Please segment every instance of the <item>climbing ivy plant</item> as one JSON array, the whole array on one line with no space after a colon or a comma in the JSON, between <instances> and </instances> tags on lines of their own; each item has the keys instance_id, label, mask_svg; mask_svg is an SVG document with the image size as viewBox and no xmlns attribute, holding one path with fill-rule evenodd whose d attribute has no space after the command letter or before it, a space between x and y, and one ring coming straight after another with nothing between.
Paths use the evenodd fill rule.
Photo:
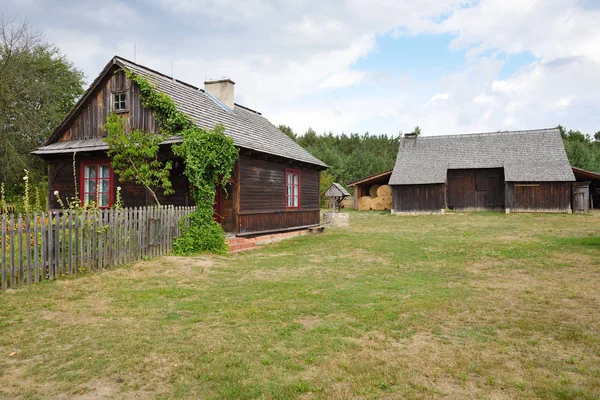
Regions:
<instances>
[{"instance_id":1,"label":"climbing ivy plant","mask_svg":"<svg viewBox=\"0 0 600 400\"><path fill-rule=\"evenodd\" d=\"M194 127L182 131L183 143L173 146L174 153L184 159L185 163L184 173L190 182L192 196L196 204L197 210L190 217L190 224L183 232L182 236L174 241L174 251L178 254L184 255L207 251L221 253L226 251L225 234L220 224L213 219L216 190L218 186L223 186L229 181L233 168L238 157L238 149L234 146L232 138L225 136L223 125L217 125L213 131L207 131Z\"/></svg>"},{"instance_id":2,"label":"climbing ivy plant","mask_svg":"<svg viewBox=\"0 0 600 400\"><path fill-rule=\"evenodd\" d=\"M224 186L229 180L238 156L238 150L231 139L224 134L225 127L218 125L212 130L205 130L198 128L188 115L178 111L173 100L167 95L159 91L145 78L125 69L125 73L130 80L139 86L143 105L153 110L160 131L159 142L171 136L180 135L183 139L182 143L173 146L173 153L184 160L185 166L184 172L190 183L192 197L196 204L196 211L189 216L189 224L181 221L182 235L174 241L174 253L181 255L186 255L204 252L224 253L227 249L224 232L220 224L213 219L216 190L220 186Z\"/></svg>"},{"instance_id":3,"label":"climbing ivy plant","mask_svg":"<svg viewBox=\"0 0 600 400\"><path fill-rule=\"evenodd\" d=\"M112 160L112 168L121 180L129 180L145 187L152 197L157 205L161 205L157 196L157 189L161 188L166 196L174 193L170 179L170 172L173 166L171 161L164 162L159 159L159 144L165 139L165 135L158 135L140 130L134 130L125 134L125 118L112 113L107 119L105 126L107 133L106 141L109 146L108 155Z\"/></svg>"}]
</instances>

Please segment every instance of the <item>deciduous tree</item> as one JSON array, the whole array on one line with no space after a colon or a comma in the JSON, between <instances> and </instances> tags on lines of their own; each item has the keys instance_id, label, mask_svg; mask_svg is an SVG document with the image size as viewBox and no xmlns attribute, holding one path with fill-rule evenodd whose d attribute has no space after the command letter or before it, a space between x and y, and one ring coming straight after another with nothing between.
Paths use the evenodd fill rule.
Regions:
<instances>
[{"instance_id":1,"label":"deciduous tree","mask_svg":"<svg viewBox=\"0 0 600 400\"><path fill-rule=\"evenodd\" d=\"M39 181L46 175L43 161L29 154L55 129L83 92L83 72L77 69L53 44L46 42L41 34L32 30L26 23L16 23L0 14L0 181L5 182L7 195L22 191L22 173L24 169L29 170L33 181Z\"/></svg>"}]
</instances>

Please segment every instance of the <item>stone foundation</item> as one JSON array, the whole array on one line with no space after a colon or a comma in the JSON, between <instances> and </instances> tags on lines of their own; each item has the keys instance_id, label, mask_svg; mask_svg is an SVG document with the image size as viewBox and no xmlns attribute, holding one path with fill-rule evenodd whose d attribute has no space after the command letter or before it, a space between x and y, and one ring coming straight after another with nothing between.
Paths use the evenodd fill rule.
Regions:
<instances>
[{"instance_id":1,"label":"stone foundation","mask_svg":"<svg viewBox=\"0 0 600 400\"><path fill-rule=\"evenodd\" d=\"M327 212L323 214L323 223L325 226L336 227L348 227L350 223L350 213L339 213Z\"/></svg>"}]
</instances>

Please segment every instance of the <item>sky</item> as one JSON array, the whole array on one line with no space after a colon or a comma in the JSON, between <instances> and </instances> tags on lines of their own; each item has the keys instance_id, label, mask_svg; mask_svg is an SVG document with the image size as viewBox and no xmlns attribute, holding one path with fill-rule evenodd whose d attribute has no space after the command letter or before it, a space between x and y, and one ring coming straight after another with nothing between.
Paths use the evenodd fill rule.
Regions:
<instances>
[{"instance_id":1,"label":"sky","mask_svg":"<svg viewBox=\"0 0 600 400\"><path fill-rule=\"evenodd\" d=\"M410 133L417 124L426 135L546 128L560 125L592 134L600 129L600 0L300 0L288 1L266 0L150 0L144 1L0 0L0 13L17 21L26 21L60 49L91 82L115 54L201 87L206 79L226 77L235 80L235 102L258 110L274 124L287 124L300 134L311 128L318 132L388 134Z\"/></svg>"}]
</instances>

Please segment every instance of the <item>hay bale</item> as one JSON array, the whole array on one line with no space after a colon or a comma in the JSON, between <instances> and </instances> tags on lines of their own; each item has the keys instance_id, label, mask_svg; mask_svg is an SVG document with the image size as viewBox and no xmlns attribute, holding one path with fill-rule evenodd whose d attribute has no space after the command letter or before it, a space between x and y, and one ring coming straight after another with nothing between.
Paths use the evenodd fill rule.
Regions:
<instances>
[{"instance_id":1,"label":"hay bale","mask_svg":"<svg viewBox=\"0 0 600 400\"><path fill-rule=\"evenodd\" d=\"M343 208L347 208L350 209L354 208L354 200L351 198L347 198L343 200L342 205Z\"/></svg>"},{"instance_id":2,"label":"hay bale","mask_svg":"<svg viewBox=\"0 0 600 400\"><path fill-rule=\"evenodd\" d=\"M377 193L380 186L381 185L374 185L369 188L369 195L371 198L375 198L379 195Z\"/></svg>"},{"instance_id":3,"label":"hay bale","mask_svg":"<svg viewBox=\"0 0 600 400\"><path fill-rule=\"evenodd\" d=\"M392 190L391 186L387 185L383 185L379 186L376 192L377 196L378 197L391 198L392 196Z\"/></svg>"},{"instance_id":4,"label":"hay bale","mask_svg":"<svg viewBox=\"0 0 600 400\"><path fill-rule=\"evenodd\" d=\"M360 197L358 201L358 210L361 211L371 210L371 206L372 198L369 196L362 196L364 197Z\"/></svg>"},{"instance_id":5,"label":"hay bale","mask_svg":"<svg viewBox=\"0 0 600 400\"><path fill-rule=\"evenodd\" d=\"M392 204L392 197L382 197L383 201L384 199L385 209L387 210L391 210L393 205Z\"/></svg>"},{"instance_id":6,"label":"hay bale","mask_svg":"<svg viewBox=\"0 0 600 400\"><path fill-rule=\"evenodd\" d=\"M382 211L386 210L386 200L380 197L375 197L377 198L372 199L371 204L371 209L377 211Z\"/></svg>"}]
</instances>

